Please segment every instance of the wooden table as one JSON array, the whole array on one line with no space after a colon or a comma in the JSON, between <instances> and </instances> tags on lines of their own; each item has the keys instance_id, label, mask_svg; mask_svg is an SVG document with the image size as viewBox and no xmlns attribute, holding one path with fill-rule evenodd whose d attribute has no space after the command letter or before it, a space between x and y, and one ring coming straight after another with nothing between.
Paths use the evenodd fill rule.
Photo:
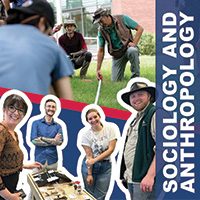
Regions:
<instances>
[{"instance_id":1,"label":"wooden table","mask_svg":"<svg viewBox=\"0 0 200 200\"><path fill-rule=\"evenodd\" d=\"M54 181L45 185L39 186L37 181L38 179L37 174L28 174L28 175L27 179L31 189L33 199L38 200L96 200L95 198L86 191L85 190L81 190L79 193L77 189L75 190L76 187L74 182L73 181L69 182L60 181Z\"/></svg>"}]
</instances>

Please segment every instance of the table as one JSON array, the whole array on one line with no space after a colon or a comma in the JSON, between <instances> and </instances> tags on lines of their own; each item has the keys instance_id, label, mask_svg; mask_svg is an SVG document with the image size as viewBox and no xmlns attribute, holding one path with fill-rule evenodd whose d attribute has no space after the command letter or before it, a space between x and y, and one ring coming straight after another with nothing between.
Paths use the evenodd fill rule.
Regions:
<instances>
[{"instance_id":1,"label":"table","mask_svg":"<svg viewBox=\"0 0 200 200\"><path fill-rule=\"evenodd\" d=\"M86 191L82 189L81 188L80 184L71 180L66 176L60 172L52 170L51 170L43 172L30 174L29 173L27 179L31 189L33 199L38 200L96 200L95 198Z\"/></svg>"}]
</instances>

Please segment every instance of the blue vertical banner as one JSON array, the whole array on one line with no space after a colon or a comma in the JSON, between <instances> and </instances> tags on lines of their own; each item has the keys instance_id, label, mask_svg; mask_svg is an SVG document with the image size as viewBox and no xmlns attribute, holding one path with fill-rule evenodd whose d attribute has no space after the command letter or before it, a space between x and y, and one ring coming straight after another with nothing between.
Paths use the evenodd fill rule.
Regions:
<instances>
[{"instance_id":1,"label":"blue vertical banner","mask_svg":"<svg viewBox=\"0 0 200 200\"><path fill-rule=\"evenodd\" d=\"M167 199L186 200L200 199L200 110L200 0L168 0L170 1L156 0L156 77L157 99L156 103L157 109L157 148L156 153L157 163L156 165L157 175L156 183L157 187L157 200Z\"/></svg>"}]
</instances>

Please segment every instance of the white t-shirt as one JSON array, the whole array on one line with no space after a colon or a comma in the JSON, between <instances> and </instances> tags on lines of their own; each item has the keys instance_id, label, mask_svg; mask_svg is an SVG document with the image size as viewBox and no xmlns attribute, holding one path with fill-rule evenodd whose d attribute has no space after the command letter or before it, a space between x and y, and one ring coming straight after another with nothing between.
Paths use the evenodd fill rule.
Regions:
<instances>
[{"instance_id":1,"label":"white t-shirt","mask_svg":"<svg viewBox=\"0 0 200 200\"><path fill-rule=\"evenodd\" d=\"M103 129L100 131L96 132L91 129L91 128L84 132L82 136L81 145L84 145L90 147L92 150L94 158L96 157L108 149L109 145L109 142L115 139L117 139L118 133L118 128L116 125L116 124L109 122L105 122L103 125ZM109 160L110 158L110 156L104 159L105 160Z\"/></svg>"}]
</instances>

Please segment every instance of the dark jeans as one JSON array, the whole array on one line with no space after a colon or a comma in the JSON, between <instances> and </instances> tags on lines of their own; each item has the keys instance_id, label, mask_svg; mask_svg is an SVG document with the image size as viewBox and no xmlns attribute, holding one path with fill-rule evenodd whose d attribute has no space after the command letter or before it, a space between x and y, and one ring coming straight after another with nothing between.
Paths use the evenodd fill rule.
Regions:
<instances>
[{"instance_id":1,"label":"dark jeans","mask_svg":"<svg viewBox=\"0 0 200 200\"><path fill-rule=\"evenodd\" d=\"M72 61L74 64L74 68L77 69L81 68L80 73L80 75L81 77L86 75L90 63L92 58L92 54L91 53L86 51L87 52L85 52L81 55L77 57L72 59Z\"/></svg>"},{"instance_id":2,"label":"dark jeans","mask_svg":"<svg viewBox=\"0 0 200 200\"><path fill-rule=\"evenodd\" d=\"M19 172L16 172L16 173L6 176L2 176L2 180L6 188L12 193L16 192L16 189L19 177ZM0 197L0 200L4 200L4 198Z\"/></svg>"}]
</instances>

